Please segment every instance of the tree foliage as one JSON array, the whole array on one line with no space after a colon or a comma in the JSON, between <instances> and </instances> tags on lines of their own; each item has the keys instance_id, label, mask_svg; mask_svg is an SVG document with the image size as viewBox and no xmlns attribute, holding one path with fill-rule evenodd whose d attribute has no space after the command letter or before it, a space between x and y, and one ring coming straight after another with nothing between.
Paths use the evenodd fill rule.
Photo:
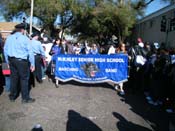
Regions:
<instances>
[{"instance_id":1,"label":"tree foliage","mask_svg":"<svg viewBox=\"0 0 175 131\"><path fill-rule=\"evenodd\" d=\"M76 35L80 39L90 39L96 41L100 43L105 42L113 35L116 35L121 42L131 33L131 29L136 21L138 14L143 14L143 9L154 0L133 0L135 1L129 0L34 0L34 8L33 15L38 18L42 22L44 27L48 30L55 31L55 26L54 24L59 15L60 19L59 28L64 32L65 29L69 29L69 30L72 35ZM20 17L23 12L28 16L30 16L31 0L4 0L0 2L0 7L7 21L11 20L15 17ZM161 0L166 1L168 0Z\"/></svg>"},{"instance_id":2,"label":"tree foliage","mask_svg":"<svg viewBox=\"0 0 175 131\"><path fill-rule=\"evenodd\" d=\"M95 7L89 7L87 10L86 7L82 7L81 11L78 13L76 18L74 19L72 29L71 28L72 34L77 33L78 31L81 37L79 38L89 37L87 38L92 38L99 42L99 43L106 42L112 35L116 35L119 39L120 41L124 40L124 38L130 34L130 30L135 22L136 18L136 12L131 6L129 3L130 2L122 4L117 2L109 1L96 1Z\"/></svg>"},{"instance_id":3,"label":"tree foliage","mask_svg":"<svg viewBox=\"0 0 175 131\"><path fill-rule=\"evenodd\" d=\"M43 27L47 29L48 30L54 30L54 24L56 20L58 15L61 15L62 19L65 14L64 14L68 9L69 7L67 6L71 6L73 0L34 0L34 3L33 16L37 18L43 23ZM7 21L11 21L14 17L18 18L22 16L22 13L25 13L27 16L28 17L30 16L31 4L31 0L5 0L1 2L0 3L2 5L1 8L2 12L3 10L4 17L5 17ZM61 21L63 22L63 20Z\"/></svg>"}]
</instances>

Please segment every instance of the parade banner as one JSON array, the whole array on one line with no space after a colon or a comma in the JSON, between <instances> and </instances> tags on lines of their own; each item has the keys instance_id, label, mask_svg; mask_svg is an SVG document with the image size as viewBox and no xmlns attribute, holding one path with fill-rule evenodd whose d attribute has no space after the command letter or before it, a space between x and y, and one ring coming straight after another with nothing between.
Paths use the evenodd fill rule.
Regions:
<instances>
[{"instance_id":1,"label":"parade banner","mask_svg":"<svg viewBox=\"0 0 175 131\"><path fill-rule=\"evenodd\" d=\"M116 54L114 55L58 55L56 59L56 65L55 74L55 78L64 82L71 80L80 81L78 82L87 83L96 83L107 82L112 81L110 82L118 83L122 82L127 81L128 71L128 56L124 54Z\"/></svg>"}]
</instances>

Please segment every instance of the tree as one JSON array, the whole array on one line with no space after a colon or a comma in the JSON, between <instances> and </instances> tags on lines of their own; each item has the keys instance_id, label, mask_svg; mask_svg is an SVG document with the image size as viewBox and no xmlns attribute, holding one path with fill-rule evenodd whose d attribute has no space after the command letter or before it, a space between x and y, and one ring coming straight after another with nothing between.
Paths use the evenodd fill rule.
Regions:
<instances>
[{"instance_id":1,"label":"tree","mask_svg":"<svg viewBox=\"0 0 175 131\"><path fill-rule=\"evenodd\" d=\"M74 0L34 0L34 7L33 16L37 18L43 23L43 27L47 30L53 31L55 29L54 24L56 20L58 15L60 15L61 19L61 27L62 27L66 26L63 24L67 24L69 23L69 19L65 19L65 16L69 9L69 5L70 7L75 3ZM1 6L1 10L3 11L4 17L5 17L7 21L11 21L14 17L21 17L24 12L28 18L30 16L31 2L30 0L5 0L0 2Z\"/></svg>"},{"instance_id":2,"label":"tree","mask_svg":"<svg viewBox=\"0 0 175 131\"><path fill-rule=\"evenodd\" d=\"M43 23L43 27L52 32L55 32L55 25L58 15L60 19L59 23L56 23L59 27L59 31L63 34L65 29L69 29L69 30L72 35L76 35L80 39L90 39L99 43L103 43L109 40L112 35L116 35L119 39L119 41L123 41L131 32L130 28L131 29L136 21L138 15L142 15L144 8L154 0L138 0L133 2L133 0L34 0L34 13L33 15L37 18ZM4 0L0 2L0 9L2 10L5 17L8 21L15 17L20 17L23 12L28 16L30 16L30 0ZM52 36L56 34L52 33ZM161 0L166 1L168 0Z\"/></svg>"},{"instance_id":3,"label":"tree","mask_svg":"<svg viewBox=\"0 0 175 131\"><path fill-rule=\"evenodd\" d=\"M119 41L124 41L125 38L131 34L131 29L135 23L138 15L143 15L144 13L144 8L148 5L155 0L139 0L135 2L133 2L130 0L101 0L87 1L89 0L85 1L82 5L76 6L77 7L70 10L74 13L73 14L74 18L72 22L73 23L70 27L71 33L80 36L77 38L82 39L88 39L96 41L99 43L107 42L111 37L112 35L116 35L119 39ZM163 0L166 1L168 0Z\"/></svg>"},{"instance_id":4,"label":"tree","mask_svg":"<svg viewBox=\"0 0 175 131\"><path fill-rule=\"evenodd\" d=\"M75 18L73 22L73 25L71 30L73 34L77 32L79 33L80 38L87 38L85 37L91 38L100 43L108 41L111 37L112 35L116 35L119 39L119 41L123 41L125 37L129 35L130 34L130 30L129 30L133 25L135 23L136 17L136 13L135 9L132 8L130 3L128 2L123 3L123 2L102 1L101 1L96 1L95 6L96 7L82 7L78 13L77 13Z\"/></svg>"}]
</instances>

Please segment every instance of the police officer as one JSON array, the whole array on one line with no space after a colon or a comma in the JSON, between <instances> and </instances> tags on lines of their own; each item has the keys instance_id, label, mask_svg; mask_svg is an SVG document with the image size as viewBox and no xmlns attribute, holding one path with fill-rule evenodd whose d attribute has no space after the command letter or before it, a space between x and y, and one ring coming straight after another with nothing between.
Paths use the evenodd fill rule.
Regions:
<instances>
[{"instance_id":1,"label":"police officer","mask_svg":"<svg viewBox=\"0 0 175 131\"><path fill-rule=\"evenodd\" d=\"M30 36L32 37L31 44L32 50L34 54L35 60L35 67L34 76L35 76L37 81L40 83L42 83L42 63L44 58L45 60L45 55L44 48L42 46L41 42L38 40L40 35L38 34L40 33L34 33Z\"/></svg>"},{"instance_id":2,"label":"police officer","mask_svg":"<svg viewBox=\"0 0 175 131\"><path fill-rule=\"evenodd\" d=\"M10 81L12 83L11 86L10 93L9 97L10 101L14 102L18 96L19 86L21 89L22 103L31 103L35 101L35 99L31 98L29 94L29 77L30 69L32 73L35 69L34 55L31 49L30 40L27 36L24 35L25 31L26 25L25 23L22 23L15 26L15 32L8 37L5 43L4 49L4 53L6 61L9 64L11 72Z\"/></svg>"}]
</instances>

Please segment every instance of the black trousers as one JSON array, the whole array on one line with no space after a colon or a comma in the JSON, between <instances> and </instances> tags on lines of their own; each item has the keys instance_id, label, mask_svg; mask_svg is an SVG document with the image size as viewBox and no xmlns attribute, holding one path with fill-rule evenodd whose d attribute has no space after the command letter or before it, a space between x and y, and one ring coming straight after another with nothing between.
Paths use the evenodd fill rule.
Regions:
<instances>
[{"instance_id":1,"label":"black trousers","mask_svg":"<svg viewBox=\"0 0 175 131\"><path fill-rule=\"evenodd\" d=\"M11 86L10 91L10 98L12 99L16 99L19 93L19 90L21 90L21 93L22 99L28 99L30 97L29 94L29 77L30 73L29 62L26 60L13 58L9 58L10 64L10 68L11 72L10 79L11 84L9 85Z\"/></svg>"},{"instance_id":2,"label":"black trousers","mask_svg":"<svg viewBox=\"0 0 175 131\"><path fill-rule=\"evenodd\" d=\"M42 81L42 67L41 56L39 55L35 55L35 68L34 75L39 83L40 82Z\"/></svg>"}]
</instances>

